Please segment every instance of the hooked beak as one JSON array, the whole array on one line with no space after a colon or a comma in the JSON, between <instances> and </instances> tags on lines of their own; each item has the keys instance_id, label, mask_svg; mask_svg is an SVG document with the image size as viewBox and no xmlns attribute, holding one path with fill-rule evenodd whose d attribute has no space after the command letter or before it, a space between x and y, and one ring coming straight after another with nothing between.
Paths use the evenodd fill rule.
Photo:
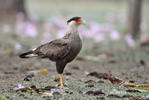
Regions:
<instances>
[{"instance_id":1,"label":"hooked beak","mask_svg":"<svg viewBox=\"0 0 149 100\"><path fill-rule=\"evenodd\" d=\"M86 24L86 21L84 20L83 19L82 24Z\"/></svg>"}]
</instances>

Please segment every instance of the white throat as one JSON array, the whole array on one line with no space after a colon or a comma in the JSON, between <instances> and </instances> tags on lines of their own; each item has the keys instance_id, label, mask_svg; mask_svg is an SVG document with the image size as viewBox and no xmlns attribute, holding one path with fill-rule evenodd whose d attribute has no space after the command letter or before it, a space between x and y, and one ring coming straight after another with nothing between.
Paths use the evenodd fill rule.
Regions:
<instances>
[{"instance_id":1,"label":"white throat","mask_svg":"<svg viewBox=\"0 0 149 100\"><path fill-rule=\"evenodd\" d=\"M72 22L68 23L67 32L67 34L72 33L78 33L78 26L75 21L70 21Z\"/></svg>"}]
</instances>

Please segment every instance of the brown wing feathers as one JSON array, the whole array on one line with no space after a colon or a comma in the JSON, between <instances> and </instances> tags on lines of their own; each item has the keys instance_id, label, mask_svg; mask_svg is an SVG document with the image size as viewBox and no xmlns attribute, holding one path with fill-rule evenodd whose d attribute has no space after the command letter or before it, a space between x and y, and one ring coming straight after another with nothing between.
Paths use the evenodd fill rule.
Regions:
<instances>
[{"instance_id":1,"label":"brown wing feathers","mask_svg":"<svg viewBox=\"0 0 149 100\"><path fill-rule=\"evenodd\" d=\"M63 59L68 54L70 50L70 48L68 44L68 42L67 44L65 40L58 39L60 40L55 40L40 46L40 48L39 46L36 50L27 52L20 55L21 58L25 58L36 57L45 58L49 58L49 59L54 61L57 60Z\"/></svg>"},{"instance_id":2,"label":"brown wing feathers","mask_svg":"<svg viewBox=\"0 0 149 100\"><path fill-rule=\"evenodd\" d=\"M44 56L49 58L50 59L56 61L54 60L59 60L65 57L69 52L70 48L68 44L67 44L65 40L64 40L58 39L60 40L55 40L51 42L41 46L38 48L36 48L38 49L34 52L39 53Z\"/></svg>"}]
</instances>

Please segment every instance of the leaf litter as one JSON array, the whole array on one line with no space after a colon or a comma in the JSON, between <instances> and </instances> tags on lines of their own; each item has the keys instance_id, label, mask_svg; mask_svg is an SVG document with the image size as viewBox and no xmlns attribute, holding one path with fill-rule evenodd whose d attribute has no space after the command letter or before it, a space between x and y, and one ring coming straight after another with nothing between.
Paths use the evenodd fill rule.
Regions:
<instances>
[{"instance_id":1,"label":"leaf litter","mask_svg":"<svg viewBox=\"0 0 149 100\"><path fill-rule=\"evenodd\" d=\"M33 94L38 94L42 95L42 97L48 96L50 97L54 95L52 94L60 95L62 93L69 93L69 91L59 90L61 89L56 89L56 87L52 86L48 86L44 88L36 88L35 84L34 86L33 84L32 86L28 88L20 84L19 84L12 90L26 92ZM133 83L128 82L124 82L123 80L116 77L111 74L105 73L91 72L86 76L93 76L97 78L108 80L113 84L121 84L125 87L127 88L132 87L148 88L149 86L148 84L143 84L137 85ZM93 90L95 91L91 91L83 92L83 94L96 96L99 95L105 95L105 93L100 90ZM107 96L107 97L122 98L144 98L142 97L135 97L130 95L126 95L126 94L122 96L120 96L116 94L110 94L108 95ZM142 89L138 89L139 88L135 89L127 89L126 92L138 92L140 93L145 92L149 92L147 91ZM94 87L94 83L96 83L96 81L92 80L86 80L88 81L83 82L87 84L86 87ZM30 74L32 75L28 75L23 79L26 81L30 81L34 75ZM64 74L66 75L70 75L72 74L66 73ZM104 82L105 81L101 82L104 83ZM146 98L148 97L147 95Z\"/></svg>"},{"instance_id":2,"label":"leaf litter","mask_svg":"<svg viewBox=\"0 0 149 100\"><path fill-rule=\"evenodd\" d=\"M129 93L137 93L135 92L142 93L149 93L149 84L135 84L133 80L133 83L125 81L114 76L112 74L106 73L91 72L86 75L89 76L95 77L101 79L109 80L112 84L116 84L122 86L126 88L125 92L124 90L125 93L122 93L125 95L121 96L118 95L120 91L116 90L116 92L114 92L108 95L107 97L123 98L125 97L126 98L131 98L129 97L134 98L131 100L135 99L134 100L138 99L136 100L141 100L146 98L149 97L148 94L146 97L142 96L135 96L127 95L127 91ZM91 91L89 91L89 94L93 94L93 92ZM120 94L122 94L121 92Z\"/></svg>"},{"instance_id":3,"label":"leaf litter","mask_svg":"<svg viewBox=\"0 0 149 100\"><path fill-rule=\"evenodd\" d=\"M42 96L42 97L49 96L50 97L54 95L60 95L66 93L70 93L71 95L71 92L61 89L58 89L54 86L49 86L42 88L38 88L34 85L30 86L31 87L26 87L21 84L18 84L17 86L12 89L17 92L18 92L18 91L30 93L33 95L34 94L38 94Z\"/></svg>"},{"instance_id":4,"label":"leaf litter","mask_svg":"<svg viewBox=\"0 0 149 100\"><path fill-rule=\"evenodd\" d=\"M93 76L97 78L102 79L108 80L112 83L115 84L119 84L123 82L122 80L115 77L111 74L107 73L102 73L92 72L87 75L88 76Z\"/></svg>"},{"instance_id":5,"label":"leaf litter","mask_svg":"<svg viewBox=\"0 0 149 100\"><path fill-rule=\"evenodd\" d=\"M94 88L96 88L94 84L99 83L106 83L103 80L108 80L109 81L113 84L117 84L118 85L123 86L127 89L125 90L124 90L126 93L125 93L121 96L118 95L119 90L116 91L118 92L107 94L101 90L91 90L84 92L79 92L82 94L92 96L104 96L116 98L136 98L134 99L143 98L147 98L149 97L147 94L146 97L140 96L135 96L127 94L128 91L130 93L136 93L134 92L143 93L149 93L149 91L145 89L148 88L149 88L149 84L135 84L135 81L132 81L126 82L123 80L109 73L90 72L89 72L85 75L95 77L99 79L104 79L95 81L91 79L83 82L86 84L85 87ZM71 94L72 92L59 89L58 89L54 86L49 86L42 88L38 88L34 85L30 86L31 87L26 87L21 84L17 84L15 88L12 89L17 92L19 91L24 92L26 92L32 94L32 95L37 94L41 95L43 97L50 97L54 95L61 95L67 93ZM27 75L24 79L24 81L31 81L34 76L34 74L29 74L31 75ZM44 69L41 70L37 72L39 73L42 74L48 74L48 71ZM72 73L68 72L63 73L67 76L71 76ZM77 66L73 66L72 69L77 70L79 70L79 67ZM59 79L54 80L57 82L58 80ZM110 63L114 63L116 62L112 62Z\"/></svg>"},{"instance_id":6,"label":"leaf litter","mask_svg":"<svg viewBox=\"0 0 149 100\"><path fill-rule=\"evenodd\" d=\"M96 90L94 91L88 91L83 94L98 96L101 95L105 95L105 93L101 90Z\"/></svg>"},{"instance_id":7,"label":"leaf litter","mask_svg":"<svg viewBox=\"0 0 149 100\"><path fill-rule=\"evenodd\" d=\"M149 93L149 91L145 89L147 88L147 89L149 88L149 84L136 84L133 82L134 83L129 82L125 82L125 81L114 76L112 74L106 73L91 72L86 75L89 76L95 77L101 79L107 80L111 82L112 84L116 84L122 86L126 88L126 90L122 91L116 90L116 92L110 92L110 94L107 94L100 89L95 90L83 91L85 92L81 91L79 92L84 95L97 96L107 96L109 98L136 98L134 99L142 98L140 99L144 98L148 98L148 94L146 97L141 96L137 96L127 95L127 91L129 93L136 93L134 92L143 93ZM43 88L38 88L34 85L30 86L31 87L26 87L21 84L17 84L13 89L14 91L19 92L17 91L26 92L32 94L32 95L37 94L41 95L43 97L51 97L55 95L61 95L67 93L71 94L74 92L71 92L67 90L67 91L59 89L54 86L47 86ZM95 85L93 85L99 82L89 79L91 80L84 81L85 85L86 83L85 87L94 88L95 88ZM32 73L31 75L27 75L24 79L24 81L31 81L34 76ZM120 97L119 92L126 92L121 94L124 94L122 95ZM64 74L66 75L70 75L72 74L66 73ZM104 83L104 82L105 81L101 82ZM102 80L97 80L100 81Z\"/></svg>"},{"instance_id":8,"label":"leaf litter","mask_svg":"<svg viewBox=\"0 0 149 100\"><path fill-rule=\"evenodd\" d=\"M34 76L34 74L30 74L32 75L27 75L24 79L24 81L31 81Z\"/></svg>"}]
</instances>

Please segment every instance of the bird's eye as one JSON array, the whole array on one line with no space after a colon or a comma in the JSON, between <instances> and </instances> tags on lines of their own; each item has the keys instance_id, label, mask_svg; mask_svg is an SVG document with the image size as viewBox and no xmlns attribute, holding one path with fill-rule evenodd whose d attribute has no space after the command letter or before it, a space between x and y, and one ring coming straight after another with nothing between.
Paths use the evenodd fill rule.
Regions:
<instances>
[{"instance_id":1,"label":"bird's eye","mask_svg":"<svg viewBox=\"0 0 149 100\"><path fill-rule=\"evenodd\" d=\"M82 24L82 20L83 21L80 17L79 19L77 19L76 23L78 24Z\"/></svg>"}]
</instances>

